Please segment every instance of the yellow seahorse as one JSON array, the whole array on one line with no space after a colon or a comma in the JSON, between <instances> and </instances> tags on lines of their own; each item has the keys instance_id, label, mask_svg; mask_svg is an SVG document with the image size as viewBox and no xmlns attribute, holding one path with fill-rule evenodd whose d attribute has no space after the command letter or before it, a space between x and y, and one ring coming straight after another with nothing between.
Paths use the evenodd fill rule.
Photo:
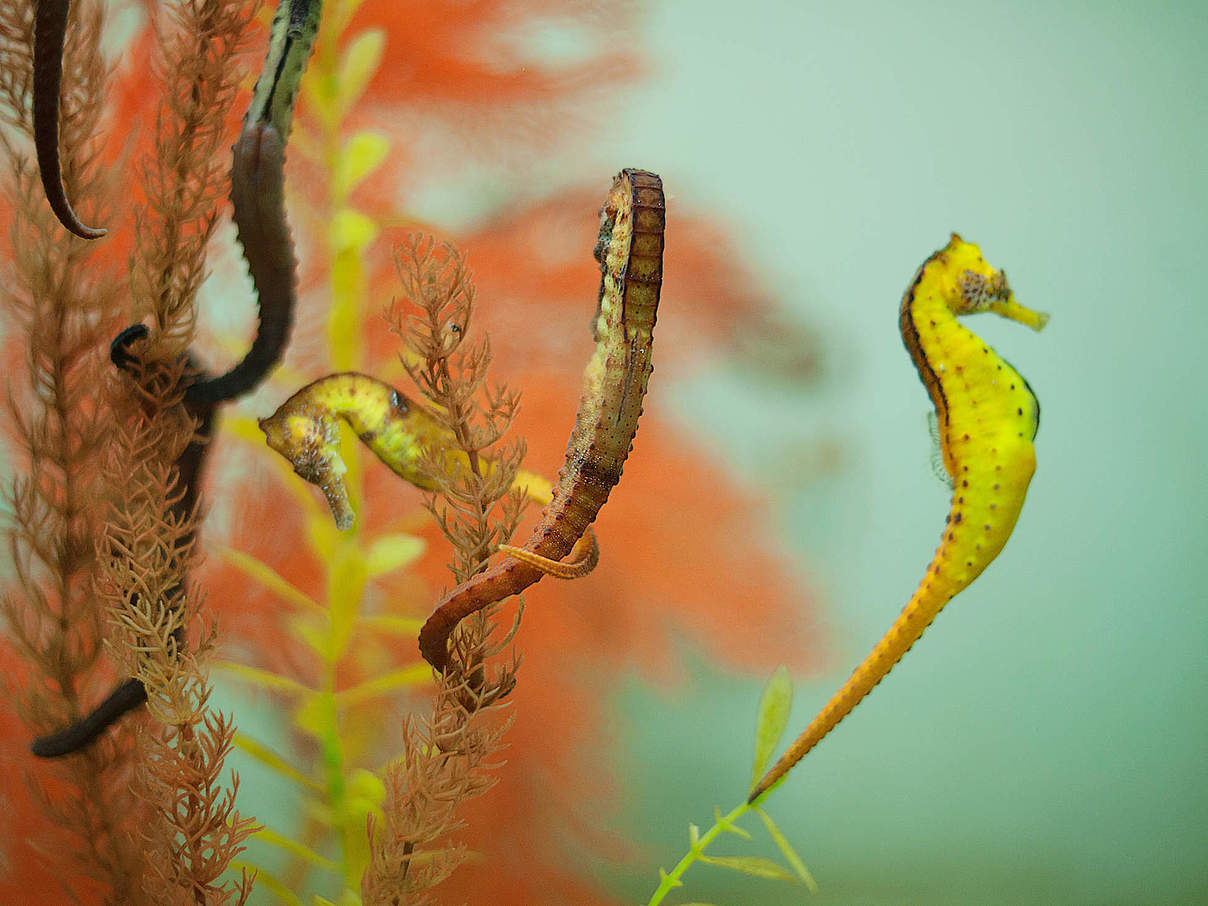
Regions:
<instances>
[{"instance_id":1,"label":"yellow seahorse","mask_svg":"<svg viewBox=\"0 0 1208 906\"><path fill-rule=\"evenodd\" d=\"M1048 322L1048 315L1031 311L1016 302L1003 272L989 267L977 246L953 234L948 246L932 255L920 268L901 302L900 334L935 407L944 468L954 489L948 519L939 547L919 587L886 634L787 751L752 790L748 801L755 801L775 784L874 688L922 635L946 603L976 579L1001 551L1017 522L1035 466L1033 441L1039 424L1039 404L1026 380L981 339L958 322L955 316L989 311L1039 330Z\"/></svg>"}]
</instances>

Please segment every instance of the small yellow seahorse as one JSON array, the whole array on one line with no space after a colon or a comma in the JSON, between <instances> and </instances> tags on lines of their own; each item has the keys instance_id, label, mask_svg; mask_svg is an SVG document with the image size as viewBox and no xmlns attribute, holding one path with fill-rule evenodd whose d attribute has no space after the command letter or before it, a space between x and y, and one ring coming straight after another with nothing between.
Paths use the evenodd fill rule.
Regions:
<instances>
[{"instance_id":1,"label":"small yellow seahorse","mask_svg":"<svg viewBox=\"0 0 1208 906\"><path fill-rule=\"evenodd\" d=\"M340 530L351 528L355 518L343 478L346 468L339 451L338 420L344 419L376 457L409 483L426 490L435 489L419 462L428 449L445 450L445 468L451 476L469 467L467 457L456 448L451 432L437 415L408 398L390 385L362 373L348 372L325 376L301 388L270 416L259 421L269 446L288 460L298 475L322 490ZM591 572L598 563L599 551L594 534L589 530L581 537L565 560L556 561L502 544L500 549L556 578L578 578ZM524 490L529 498L545 506L552 500L552 482L531 472L519 471L513 485Z\"/></svg>"},{"instance_id":2,"label":"small yellow seahorse","mask_svg":"<svg viewBox=\"0 0 1208 906\"><path fill-rule=\"evenodd\" d=\"M900 333L935 407L944 468L953 486L951 508L941 542L921 584L887 633L750 794L752 802L771 788L875 687L914 644L948 601L973 582L1001 551L1017 522L1035 466L1033 442L1039 423L1039 404L1025 379L982 340L958 322L955 316L990 311L1040 331L1049 319L1016 303L1003 272L992 269L984 260L978 247L953 234L950 243L923 263L904 296L900 311Z\"/></svg>"}]
</instances>

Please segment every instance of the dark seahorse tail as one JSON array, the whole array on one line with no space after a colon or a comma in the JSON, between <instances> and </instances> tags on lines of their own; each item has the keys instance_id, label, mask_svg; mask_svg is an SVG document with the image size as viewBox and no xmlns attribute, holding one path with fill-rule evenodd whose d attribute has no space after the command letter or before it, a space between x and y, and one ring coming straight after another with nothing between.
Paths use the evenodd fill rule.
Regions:
<instances>
[{"instance_id":1,"label":"dark seahorse tail","mask_svg":"<svg viewBox=\"0 0 1208 906\"><path fill-rule=\"evenodd\" d=\"M132 677L119 682L110 694L89 713L65 729L36 739L31 746L32 753L37 757L52 758L66 756L85 748L127 713L141 706L148 699L145 687L139 679ZM174 465L177 485L183 492L171 508L173 515L184 517L192 513L197 503L201 474L215 425L215 406L187 406L189 412L198 422L195 434ZM110 360L120 369L131 373L138 358L131 353L131 344L148 336L148 329L140 324L126 328L111 343ZM179 652L186 644L186 634L183 626L174 630L173 637ZM182 546L188 546L194 537L190 535L182 539Z\"/></svg>"},{"instance_id":2,"label":"dark seahorse tail","mask_svg":"<svg viewBox=\"0 0 1208 906\"><path fill-rule=\"evenodd\" d=\"M283 354L292 327L297 291L296 259L284 208L284 142L276 127L268 122L258 122L245 127L233 149L231 201L239 237L258 298L259 326L253 343L243 359L222 376L195 380L186 391L185 401L194 405L213 404L237 398L253 390L274 368Z\"/></svg>"},{"instance_id":3,"label":"dark seahorse tail","mask_svg":"<svg viewBox=\"0 0 1208 906\"><path fill-rule=\"evenodd\" d=\"M147 701L146 689L138 679L130 678L118 684L111 694L90 713L65 729L36 739L31 746L32 754L42 758L56 758L77 752L89 745L126 713L139 707Z\"/></svg>"},{"instance_id":4,"label":"dark seahorse tail","mask_svg":"<svg viewBox=\"0 0 1208 906\"><path fill-rule=\"evenodd\" d=\"M71 0L37 0L35 12L33 89L32 96L34 141L42 184L51 209L65 228L81 238L96 239L106 234L106 229L88 227L81 222L68 200L63 182L59 149L59 107L62 77L62 60Z\"/></svg>"}]
</instances>

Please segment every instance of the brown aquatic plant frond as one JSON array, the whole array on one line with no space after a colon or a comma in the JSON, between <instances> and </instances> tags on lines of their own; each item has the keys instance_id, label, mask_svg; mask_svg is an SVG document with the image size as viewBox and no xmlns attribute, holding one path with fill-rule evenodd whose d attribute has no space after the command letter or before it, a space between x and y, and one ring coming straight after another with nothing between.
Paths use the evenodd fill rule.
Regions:
<instances>
[{"instance_id":1,"label":"brown aquatic plant frond","mask_svg":"<svg viewBox=\"0 0 1208 906\"><path fill-rule=\"evenodd\" d=\"M521 518L526 497L512 489L525 449L523 441L502 439L518 410L519 396L505 386L486 383L491 356L488 338L468 340L474 312L474 286L462 252L429 236L410 235L396 250L396 264L404 295L387 313L392 328L404 343L404 366L424 397L455 437L455 446L466 454L470 468L450 473L444 450L423 457L421 467L437 490L425 502L452 547L451 572L459 583L482 570L498 545L509 540ZM464 621L451 639L452 664L438 680L429 721L403 720L403 756L388 766L385 779L387 793L381 821L369 818L370 863L361 882L366 906L431 903L430 889L449 876L465 858L465 850L449 839L463 824L458 815L461 805L494 785L493 770L509 721L496 714L515 685L520 658L513 652L489 679L485 665L511 649L520 615L498 641L493 639L499 606L494 604Z\"/></svg>"},{"instance_id":2,"label":"brown aquatic plant frond","mask_svg":"<svg viewBox=\"0 0 1208 906\"><path fill-rule=\"evenodd\" d=\"M146 188L148 210L135 214L136 251L133 281L140 314L150 313L157 329L156 338L168 355L182 355L192 335L196 317L194 300L205 275L205 252L218 221L229 186L230 155L227 119L243 70L235 61L247 45L256 5L239 0L184 0L170 9L170 24L158 30L159 51L152 64L162 95L155 119L154 155L143 164L141 178Z\"/></svg>"},{"instance_id":3,"label":"brown aquatic plant frond","mask_svg":"<svg viewBox=\"0 0 1208 906\"><path fill-rule=\"evenodd\" d=\"M101 566L97 582L99 595L109 606L113 650L128 674L139 679L147 691L147 706L156 726L138 735L141 760L134 787L151 814L141 834L151 862L143 887L156 903L244 903L251 892L252 877L222 882L221 877L257 826L234 809L238 777L224 784L221 773L235 733L231 719L209 707L212 688L202 666L215 641L212 627L196 632L202 595L187 581L195 560L196 509L183 506L187 491L176 473L176 464L193 435L193 423L182 411L183 365L181 359L137 367L135 380L124 375L114 380L113 409L118 419L107 468L112 481L123 481L123 495L114 502L97 544Z\"/></svg>"},{"instance_id":4,"label":"brown aquatic plant frond","mask_svg":"<svg viewBox=\"0 0 1208 906\"><path fill-rule=\"evenodd\" d=\"M3 183L11 203L10 258L1 293L9 342L24 342L24 368L7 380L6 398L14 442L14 477L5 489L13 510L6 537L16 572L0 604L8 629L6 641L28 666L19 688L8 678L3 689L33 738L75 722L95 705L95 696L113 680L103 661L104 611L92 590L97 566L94 545L111 491L100 467L112 423L97 397L103 382L104 325L111 324L123 295L122 278L98 265L96 246L68 236L51 214L30 154L33 2L0 3L0 116L6 125L0 136L9 164ZM82 876L98 883L108 903L143 903L140 884L146 861L135 832L143 811L128 789L133 754L128 735L114 734L80 754L30 774L30 789L52 835L59 829L75 837L70 852ZM103 4L82 1L75 10L77 26L68 30L60 121L63 175L71 196L92 211L108 208L119 182L98 165L98 130L107 73L99 50ZM50 835L44 840L4 840L5 850L28 846L16 859L52 852L62 841ZM45 897L74 899L91 891L60 869L62 891L42 891ZM64 785L53 795L40 777L54 773Z\"/></svg>"}]
</instances>

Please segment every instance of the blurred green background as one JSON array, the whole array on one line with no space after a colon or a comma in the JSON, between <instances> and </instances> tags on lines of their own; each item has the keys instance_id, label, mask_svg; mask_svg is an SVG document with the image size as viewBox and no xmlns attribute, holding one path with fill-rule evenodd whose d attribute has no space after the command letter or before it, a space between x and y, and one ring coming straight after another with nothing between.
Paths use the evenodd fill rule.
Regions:
<instances>
[{"instance_id":1,"label":"blurred green background","mask_svg":"<svg viewBox=\"0 0 1208 906\"><path fill-rule=\"evenodd\" d=\"M825 675L799 676L791 734L800 729L877 639L914 589L936 545L949 498L930 472L925 393L897 336L897 303L915 268L956 229L1008 273L1022 303L1053 314L1043 335L986 316L971 324L1028 377L1042 404L1037 474L1015 535L995 565L952 605L896 671L800 768L769 804L822 885L822 896L697 866L672 902L765 903L1208 903L1208 612L1205 589L1208 418L1202 365L1208 325L1203 273L1208 245L1208 3L776 3L655 3L637 40L653 67L594 148L603 171L627 164L659 170L672 194L726 223L746 266L825 340L825 379L804 394L723 365L675 392L685 421L722 457L773 496L786 545L825 595L815 629L829 656ZM669 868L686 849L688 821L709 826L714 804L730 809L747 785L757 682L719 675L699 660L696 683L667 697L634 684L619 696L618 758L635 783L627 828ZM828 438L843 450L837 471L793 477L775 464ZM612 879L625 899L645 900L654 875ZM757 850L731 837L728 852Z\"/></svg>"}]
</instances>

